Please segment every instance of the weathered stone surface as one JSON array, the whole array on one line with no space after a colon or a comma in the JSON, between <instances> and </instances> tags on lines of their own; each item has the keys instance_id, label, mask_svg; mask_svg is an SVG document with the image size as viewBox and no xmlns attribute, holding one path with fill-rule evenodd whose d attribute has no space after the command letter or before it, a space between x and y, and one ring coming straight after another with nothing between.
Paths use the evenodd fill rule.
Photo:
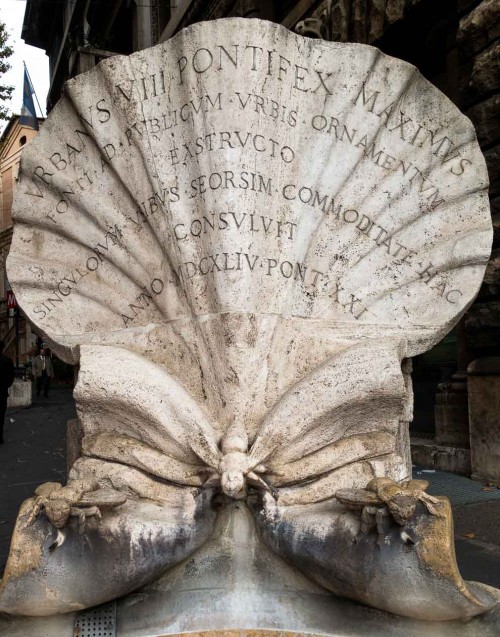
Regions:
<instances>
[{"instance_id":1,"label":"weathered stone surface","mask_svg":"<svg viewBox=\"0 0 500 637\"><path fill-rule=\"evenodd\" d=\"M472 476L480 480L485 479L500 486L500 441L499 437L500 425L500 357L488 357L473 361L468 368L469 402L469 417L470 423Z\"/></svg>"},{"instance_id":2,"label":"weathered stone surface","mask_svg":"<svg viewBox=\"0 0 500 637\"><path fill-rule=\"evenodd\" d=\"M467 110L467 114L476 127L479 143L483 146L490 145L500 140L500 95L495 95Z\"/></svg>"},{"instance_id":3,"label":"weathered stone surface","mask_svg":"<svg viewBox=\"0 0 500 637\"><path fill-rule=\"evenodd\" d=\"M489 94L500 89L500 43L496 42L487 49L475 57L470 80L470 85L475 94L480 96Z\"/></svg>"},{"instance_id":4,"label":"weathered stone surface","mask_svg":"<svg viewBox=\"0 0 500 637\"><path fill-rule=\"evenodd\" d=\"M78 418L67 421L67 434L66 438L67 452L67 462L68 474L74 463L82 456L82 449L83 429Z\"/></svg>"},{"instance_id":5,"label":"weathered stone surface","mask_svg":"<svg viewBox=\"0 0 500 637\"><path fill-rule=\"evenodd\" d=\"M409 525L397 528L388 526L378 535L366 535L361 532L359 518L353 513L345 514L338 504L318 505L309 508L307 516L301 515L301 511L293 508L285 510L278 508L270 500L266 507L256 518L258 528L266 542L277 552L305 572L308 576L336 594L363 601L368 604L398 614L441 621L453 618L462 613L476 616L495 603L495 591L471 585L468 589L460 576L454 559L453 527L449 502L444 497L436 504L444 517L423 515L419 506ZM321 552L314 549L318 541L322 546ZM330 567L335 562L335 570Z\"/></svg>"},{"instance_id":6,"label":"weathered stone surface","mask_svg":"<svg viewBox=\"0 0 500 637\"><path fill-rule=\"evenodd\" d=\"M390 24L398 20L402 19L405 7L405 0L386 0L386 18L388 23Z\"/></svg>"},{"instance_id":7,"label":"weathered stone surface","mask_svg":"<svg viewBox=\"0 0 500 637\"><path fill-rule=\"evenodd\" d=\"M488 259L492 236L486 168L471 123L411 66L367 46L309 41L268 22L225 20L192 26L168 42L127 58L114 57L66 85L67 91L24 156L8 275L23 309L68 360L81 364L75 396L83 432L82 455L71 468L68 494L84 479L127 495L127 502L102 512L102 523L91 529L92 546L112 545L103 564L115 564L96 591L96 553L82 566L83 540L75 535L77 517L83 530L99 517L98 488L89 488L64 507L50 485L23 509L0 597L0 608L10 612L61 612L104 601L155 578L159 571L188 556L210 535L216 511L210 504L252 500L265 519L268 494L281 517L294 523L286 541L302 531L293 509L308 520L310 507L329 506L339 489L363 489L375 479L407 480L410 472L407 424L411 417L411 383L403 360L429 349L459 320L477 293ZM370 594L360 588L359 600L415 617L469 617L480 611L458 579L430 569L424 597L435 596L432 609ZM321 515L310 562L299 560L308 574L320 558L328 560L333 582L343 568L322 545L336 540L324 532ZM433 544L427 557L415 552L409 570L399 569L395 581L403 582L412 569L424 569L439 547ZM333 532L352 545L352 515L341 509ZM79 570L79 591L56 573L66 564ZM56 527L67 539L50 553L44 543ZM36 554L32 566L18 560L24 545ZM345 560L357 571L359 558L349 551ZM394 502L377 502L378 518ZM138 545L139 559L128 551Z\"/></svg>"},{"instance_id":8,"label":"weathered stone surface","mask_svg":"<svg viewBox=\"0 0 500 637\"><path fill-rule=\"evenodd\" d=\"M500 8L497 0L484 0L460 21L459 30L457 34L457 39L461 53L466 56L470 56L488 46L496 39L500 36Z\"/></svg>"},{"instance_id":9,"label":"weathered stone surface","mask_svg":"<svg viewBox=\"0 0 500 637\"><path fill-rule=\"evenodd\" d=\"M492 301L487 303L477 303L473 305L467 314L465 320L465 327L468 340L473 348L482 348L497 347L500 340L500 301Z\"/></svg>"},{"instance_id":10,"label":"weathered stone surface","mask_svg":"<svg viewBox=\"0 0 500 637\"><path fill-rule=\"evenodd\" d=\"M497 637L500 625L499 609L464 622L459 621L450 623L417 621L371 609L334 595L308 579L261 542L250 514L241 503L234 502L220 511L212 537L188 560L175 567L154 583L117 602L116 617L120 637L150 637L154 635L197 637L292 637L322 635L358 637L463 637ZM0 616L0 634L10 637L69 637L73 632L74 613L48 618L25 618ZM374 546L375 553L380 552L380 547ZM246 627L236 631L235 626Z\"/></svg>"},{"instance_id":11,"label":"weathered stone surface","mask_svg":"<svg viewBox=\"0 0 500 637\"><path fill-rule=\"evenodd\" d=\"M492 254L485 272L484 282L491 285L500 285L500 249L496 249L492 251Z\"/></svg>"},{"instance_id":12,"label":"weathered stone surface","mask_svg":"<svg viewBox=\"0 0 500 637\"><path fill-rule=\"evenodd\" d=\"M32 386L31 381L26 381L19 379L15 379L13 384L9 390L9 395L7 403L9 407L24 407L32 405Z\"/></svg>"},{"instance_id":13,"label":"weathered stone surface","mask_svg":"<svg viewBox=\"0 0 500 637\"><path fill-rule=\"evenodd\" d=\"M448 383L443 383L438 386L438 390L436 394L435 415L436 444L440 445L447 445L465 448L469 448L468 404L467 383L455 381Z\"/></svg>"},{"instance_id":14,"label":"weathered stone surface","mask_svg":"<svg viewBox=\"0 0 500 637\"><path fill-rule=\"evenodd\" d=\"M16 224L8 274L27 313L54 341L69 348L83 342L110 340L110 335L135 343L135 333L152 324L162 324L229 311L311 318L342 334L367 336L381 331L398 334L408 340L408 355L419 353L439 340L471 302L482 278L491 242L485 166L471 124L410 65L361 46L311 42L284 30L279 37L286 69L279 69L279 54L252 56L256 24L261 24L263 39L274 43L279 27L262 23L239 23L237 43L221 21L183 31L179 38L128 58L116 57L102 63L93 73L68 83L67 92L26 157L15 207ZM206 37L220 43L206 49Z\"/></svg>"},{"instance_id":15,"label":"weathered stone surface","mask_svg":"<svg viewBox=\"0 0 500 637\"><path fill-rule=\"evenodd\" d=\"M500 193L500 145L489 149L484 152L484 156L487 164L490 181L490 191L493 196Z\"/></svg>"},{"instance_id":16,"label":"weathered stone surface","mask_svg":"<svg viewBox=\"0 0 500 637\"><path fill-rule=\"evenodd\" d=\"M32 503L29 499L23 503L13 536L12 547L0 589L0 613L40 616L69 612L98 604L135 589L162 574L166 568L182 561L209 537L215 517L206 497L196 499L191 495L174 504L172 496L169 504L162 507L146 500L132 499L113 513L108 513L100 527L88 528L85 537L79 534L75 525L68 528L66 541L50 554L49 547L56 535L44 519L38 519L32 527L26 527L26 519Z\"/></svg>"}]
</instances>

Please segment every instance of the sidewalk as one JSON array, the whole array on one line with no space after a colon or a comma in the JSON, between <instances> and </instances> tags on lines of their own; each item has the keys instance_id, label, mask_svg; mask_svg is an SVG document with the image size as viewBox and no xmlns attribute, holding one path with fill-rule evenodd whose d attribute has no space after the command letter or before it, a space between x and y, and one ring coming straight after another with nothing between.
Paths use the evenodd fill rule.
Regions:
<instances>
[{"instance_id":1,"label":"sidewalk","mask_svg":"<svg viewBox=\"0 0 500 637\"><path fill-rule=\"evenodd\" d=\"M23 409L9 409L7 413L5 433L6 444L0 446L0 574L4 569L13 528L19 507L22 501L31 495L38 484L48 481L66 481L66 421L76 416L71 389L53 389L49 399L37 399L32 407ZM429 493L436 495L446 495L453 504L457 558L461 573L465 579L479 581L500 588L500 489L486 487L482 484L457 475L438 471L427 471L415 466L414 477L430 481Z\"/></svg>"},{"instance_id":2,"label":"sidewalk","mask_svg":"<svg viewBox=\"0 0 500 637\"><path fill-rule=\"evenodd\" d=\"M414 466L414 477L428 480L430 484L428 491L431 495L444 495L449 498L453 508L456 553L459 568L463 579L482 582L500 588L500 489L488 486L461 476L436 470L431 471Z\"/></svg>"},{"instance_id":3,"label":"sidewalk","mask_svg":"<svg viewBox=\"0 0 500 637\"><path fill-rule=\"evenodd\" d=\"M66 482L66 421L75 417L75 409L71 389L61 388L52 388L48 399L36 398L32 406L27 408L12 408L7 410L4 434L5 444L0 445L0 574L4 569L14 525L21 502L32 495L37 485L49 481Z\"/></svg>"}]
</instances>

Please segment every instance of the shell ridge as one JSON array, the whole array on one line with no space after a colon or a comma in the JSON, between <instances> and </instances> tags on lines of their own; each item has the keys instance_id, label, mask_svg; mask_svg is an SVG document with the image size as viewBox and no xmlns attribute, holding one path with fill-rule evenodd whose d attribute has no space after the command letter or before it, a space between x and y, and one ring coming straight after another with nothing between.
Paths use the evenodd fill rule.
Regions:
<instances>
[{"instance_id":1,"label":"shell ridge","mask_svg":"<svg viewBox=\"0 0 500 637\"><path fill-rule=\"evenodd\" d=\"M93 247L85 237L103 232L108 223L122 224L129 208L137 222L144 204L142 231L131 223L115 251L103 252L106 262L77 288L46 317L29 306L30 317L50 336L75 344L90 339L122 343L160 359L153 347L165 349L169 356L184 346L198 397L206 407L217 405L218 428L252 413L252 401L272 404L272 355L277 347L286 352L281 328L308 318L310 332L327 327L340 338L410 337L409 351L419 351L456 320L467 300L479 286L482 256L486 251L486 207L473 192L484 168L470 123L414 68L370 46L314 43L268 23L237 21L199 25L152 49L106 61L96 70L68 83L67 97L27 152L26 170L35 170L29 157L43 156L57 191L42 202L18 193L25 228L39 203L39 216L55 208L58 187L68 190L67 174L80 175L90 157L92 171L105 156L105 144L113 141L118 153L85 196L77 189L74 209L56 229L40 229L31 245L26 242L26 230L20 222L15 245L22 246L22 257L14 266L14 287L19 283L21 301L35 290L41 300L45 285L65 276L58 250L68 253L69 268L79 267L86 250ZM397 238L410 252L418 246L417 259L433 256L443 276L455 284L463 270L465 296L453 306L437 296L395 255ZM408 181L415 169L441 176L446 203L420 217L415 212L439 199L420 195L418 172L411 188ZM54 151L65 152L64 139L77 139L72 130L77 117L90 136L85 153L65 157L74 163L69 171ZM162 292L138 308L136 299L153 275L161 278ZM391 172L364 152L369 142L393 155ZM231 173L236 184L193 189L193 181ZM243 187L238 179L242 173L266 180L262 189ZM246 130L266 136L256 143L237 143L236 131L246 140ZM41 268L36 285L31 287L30 255ZM163 189L154 214L147 201L152 190ZM362 215L384 226L365 233ZM203 68L214 60L207 74L191 62L196 48ZM277 58L282 52L291 67L281 75ZM391 250L376 245L384 227ZM181 201L165 196L166 187L179 189ZM244 45L254 43L258 32L262 56ZM187 57L183 83L178 59ZM286 143L292 151L284 160L279 150ZM476 248L466 249L467 236L478 242ZM152 120L165 117L159 133ZM168 154L179 147L179 163ZM409 164L413 152L416 165L403 174ZM98 106L102 96L109 119ZM193 222L200 225L200 233L191 232ZM475 165L458 164L462 156ZM225 211L226 228L217 215ZM47 268L51 250L57 258ZM281 232L285 221L293 232ZM211 105L198 100L211 95ZM295 121L285 116L296 109ZM270 139L278 150L270 154ZM236 393L243 397L234 408ZM207 133L215 143L208 148ZM202 138L200 153L195 141Z\"/></svg>"},{"instance_id":2,"label":"shell ridge","mask_svg":"<svg viewBox=\"0 0 500 637\"><path fill-rule=\"evenodd\" d=\"M377 407L377 415L375 419L370 419L369 424L360 424L359 419L366 415L370 416L373 409L373 396L343 405L334 410L336 414L320 415L315 426L315 439L309 436L307 441L298 436L288 442L287 446L278 450L274 457L278 463L291 462L297 459L308 457L338 440L368 433L372 431L385 431L394 437L397 433L394 428L388 431L387 424L396 407L400 404L400 396L390 388L389 392L382 390L380 403Z\"/></svg>"},{"instance_id":3,"label":"shell ridge","mask_svg":"<svg viewBox=\"0 0 500 637\"><path fill-rule=\"evenodd\" d=\"M342 191L346 189L347 184L352 180L356 178L357 169L366 158L361 151L353 166L343 181L339 183L335 190L331 195L332 200L336 199ZM371 75L375 73L378 64L382 56L382 52L377 49L378 53L374 56L373 60L365 77L365 84ZM418 71L413 67L413 72L402 87L398 97L399 102L414 80ZM322 226L326 219L326 215L319 219L316 231L311 234L308 246L309 248L316 242L316 238L320 231ZM371 145L375 145L377 141L384 132L384 124L380 122L371 141ZM344 249L333 255L335 263L340 263L342 257L350 246L350 242L347 238ZM314 186L317 187L321 184L324 174L328 167L328 162L325 158L322 168L322 171L316 179ZM337 146L339 140L335 140L332 145ZM327 270L332 273L330 264ZM372 250L368 244L369 252Z\"/></svg>"},{"instance_id":4,"label":"shell ridge","mask_svg":"<svg viewBox=\"0 0 500 637\"><path fill-rule=\"evenodd\" d=\"M61 226L57 228L48 224L41 219L30 222L26 221L20 221L20 225L24 225L27 230L31 227L44 230L47 234L55 236L62 236L86 250L92 251L92 247L79 238L82 233L77 234L71 227L65 227ZM114 253L112 257L106 257L107 262L109 263L110 267L114 267L140 289L139 279L135 280L129 272L124 267L115 262ZM91 217L86 215L90 223L101 229L109 230L109 228L102 227L95 223ZM46 259L44 260L48 263L64 265L63 263L51 257L50 261ZM81 207L82 214L88 213L88 209ZM137 263L141 265L140 259L137 259ZM16 256L20 252L16 250ZM38 261L44 261L40 257Z\"/></svg>"},{"instance_id":5,"label":"shell ridge","mask_svg":"<svg viewBox=\"0 0 500 637\"><path fill-rule=\"evenodd\" d=\"M151 239L156 245L161 256L161 262L164 258L170 265L172 272L176 272L174 268L156 230L151 224L151 217L147 215L141 233L147 228ZM132 202L136 201L136 196L129 187L128 180L124 178L115 163L108 161L107 165L109 169ZM109 71L114 70L115 65L108 69L108 65L97 65L100 79L106 88L108 96L113 100L113 94L111 88L113 84ZM130 279L140 292L145 282L136 278L132 279L124 269L114 263L114 253L107 256L107 260L110 264L114 264L122 273ZM143 157L143 150L139 143L134 140L133 144L139 156L143 158L142 164L143 170L151 186L154 186L151 175L147 169L147 162ZM82 120L82 108L79 103L75 90L68 90L68 98L77 114ZM158 300L157 295L152 295L150 300L157 310L160 316L169 318L168 310L165 315L165 308ZM90 130L92 140L99 152L102 159L106 161L103 151L97 142L95 129ZM125 113L119 108L115 108L114 117L128 123ZM131 62L126 56L120 56L120 62L123 68L128 67L134 72ZM161 200L156 203L164 212L164 205ZM136 257L136 264L142 265L142 259ZM164 214L165 219L169 218L170 214Z\"/></svg>"},{"instance_id":6,"label":"shell ridge","mask_svg":"<svg viewBox=\"0 0 500 637\"><path fill-rule=\"evenodd\" d=\"M357 292L361 295L365 294L366 303L371 305L383 298L388 294L423 279L416 269L412 272L407 268L408 276L401 275L394 284L389 280L384 281L384 286L372 291L368 291L369 281L363 286L357 287ZM465 257L459 257L451 250L446 262L436 266L436 275L443 275L449 272L470 266L477 266L486 268L487 263L482 250L478 249L475 255L470 254ZM477 240L486 233L477 229L470 228L457 233L440 242L438 246L429 244L418 251L420 260L416 263L421 266L429 259L428 255L433 253L436 249L444 246L453 245L467 238L473 238ZM349 273L356 273L364 260L372 255L379 246L375 244L371 251L352 264ZM387 236L386 241L395 237Z\"/></svg>"},{"instance_id":7,"label":"shell ridge","mask_svg":"<svg viewBox=\"0 0 500 637\"><path fill-rule=\"evenodd\" d=\"M148 228L149 235L156 244L162 259L166 260L170 267L172 272L176 272L175 266L161 241L156 229L152 224L153 217L148 215L145 219L144 227ZM138 141L134 140L133 145L141 158L143 159L142 164L144 172L153 191L155 191L153 177L147 168L148 164L144 156L144 152L143 148ZM111 168L117 178L129 195L132 201L135 201L135 196L130 189L126 181L118 170L116 164L110 161ZM107 67L100 67L101 76L111 98L112 96L113 81ZM165 203L160 200L156 202L163 214L164 218L168 221L171 217L171 210L168 206L167 200L165 197ZM134 78L137 80L131 58L123 57L120 61L130 70ZM153 296L153 302L156 306L160 315L169 318L168 310L165 315L165 309ZM129 124L124 111L117 107L114 114L120 116L124 123ZM140 101L141 113L145 118L144 107ZM184 294L181 302L185 304L188 299ZM151 157L154 164L154 156L150 145ZM157 170L158 185L161 185L159 174ZM146 134L149 142L149 133L146 126ZM140 289L141 285L137 284Z\"/></svg>"},{"instance_id":8,"label":"shell ridge","mask_svg":"<svg viewBox=\"0 0 500 637\"><path fill-rule=\"evenodd\" d=\"M124 418L129 420L133 432L137 426L145 427L156 436L156 447L165 447L165 437L169 438L173 447L179 448L189 456L192 452L210 466L217 466L219 453L216 443L214 431L207 417L188 391L160 366L123 348L104 346L84 346L81 352L82 362L81 373L74 393L78 411L85 430L91 425L90 433L98 433L95 428L116 427ZM134 379L137 397L134 403L130 405L129 384ZM114 365L101 366L101 356L114 358ZM126 416L132 409L139 414L140 418ZM126 409L124 413L115 406L121 402ZM99 413L107 414L107 418L99 419ZM149 400L141 400L141 396L149 396Z\"/></svg>"},{"instance_id":9,"label":"shell ridge","mask_svg":"<svg viewBox=\"0 0 500 637\"><path fill-rule=\"evenodd\" d=\"M368 364L364 354L366 350L387 360L394 367L394 360L400 360L401 344L385 340L377 343L361 342L347 347L304 376L284 393L267 413L262 422L257 436L251 448L250 455L257 462L263 462L281 446L302 435L306 436L310 434L310 427L314 429L315 421L311 420L311 414L307 413L305 422L298 404L300 391L307 392L310 397L312 393L317 397L314 401L316 413L318 412L318 407L331 413L339 408L346 398L351 402L358 402L370 389L366 387L361 388L348 382L358 367ZM400 371L399 376L393 379L393 390L400 393L403 391ZM370 379L378 389L381 381L380 375ZM330 400L323 404L315 403L319 396ZM334 369L342 369L343 375L338 379ZM328 381L330 388L327 395L324 385ZM345 385L348 392L347 397L341 385ZM296 423L285 422L289 418L293 418ZM337 384L332 386L333 379L337 379Z\"/></svg>"},{"instance_id":10,"label":"shell ridge","mask_svg":"<svg viewBox=\"0 0 500 637\"><path fill-rule=\"evenodd\" d=\"M411 218L401 225L398 226L392 233L388 232L384 239L385 242L399 238L402 233L410 228L417 228L419 224L427 223L426 215L438 214L433 212L423 213L419 211ZM476 224L460 229L453 227L453 236L447 238L445 243L439 244L442 246L449 242L456 242L458 236L473 237L479 236L485 233L492 234L489 225L485 220L483 227ZM365 258L369 258L381 245L373 243L370 250L360 257L350 265L350 272L358 268ZM412 244L413 249L418 248L418 253L424 256L436 248L437 238L433 243L429 245L424 249L421 244ZM463 194L455 199L445 202L444 206L441 210L439 214L442 214L449 209L454 207L457 199L463 198ZM479 260L470 263L481 265L486 261L484 256ZM415 236L421 237L421 243L426 239L422 234L415 233ZM475 192L483 192L485 188L478 188ZM381 220L373 215L373 217L377 222ZM468 260L464 265L470 264ZM348 241L345 246L349 246ZM393 289L398 289L396 285Z\"/></svg>"},{"instance_id":11,"label":"shell ridge","mask_svg":"<svg viewBox=\"0 0 500 637\"><path fill-rule=\"evenodd\" d=\"M215 391L222 395L224 392L224 380L221 373L218 372L220 366L216 364L219 357L217 353L219 348L217 343L210 343L203 329L198 331L205 353L210 362L209 367L211 370L212 382L216 383ZM165 199L166 205L160 202L160 207L163 213L170 231L172 234L172 210ZM154 166L159 181L160 181L159 172L157 167L149 133L146 126L146 137L151 159ZM196 316L196 309L189 294L184 294L183 299L192 316ZM182 259L180 248L175 242L172 242L173 252L177 258L178 265ZM135 142L139 154L142 158L144 154L143 146ZM131 60L130 67L133 76L136 80L136 70ZM143 118L147 118L144 109L144 104L140 101L140 107ZM169 263L172 263L170 255L163 250L163 254ZM149 216L146 221L150 225L152 233L155 234L155 231ZM197 122L193 122L192 129L194 130ZM151 176L147 170L148 177L151 184ZM199 353L200 344L195 348ZM204 365L204 376L206 372L206 368ZM148 163L144 160L144 167ZM191 349L190 345L185 341L189 348ZM172 264L173 271L176 271Z\"/></svg>"}]
</instances>

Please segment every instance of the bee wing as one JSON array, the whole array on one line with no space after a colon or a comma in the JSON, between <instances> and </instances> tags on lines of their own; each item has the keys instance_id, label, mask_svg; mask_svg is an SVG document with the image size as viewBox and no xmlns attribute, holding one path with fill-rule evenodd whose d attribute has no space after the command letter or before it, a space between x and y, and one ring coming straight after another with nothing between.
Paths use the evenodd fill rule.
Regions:
<instances>
[{"instance_id":1,"label":"bee wing","mask_svg":"<svg viewBox=\"0 0 500 637\"><path fill-rule=\"evenodd\" d=\"M376 506L381 504L381 500L376 494L365 489L341 489L335 492L335 498L341 503L350 508L354 507L359 508L366 506L372 505Z\"/></svg>"},{"instance_id":2,"label":"bee wing","mask_svg":"<svg viewBox=\"0 0 500 637\"><path fill-rule=\"evenodd\" d=\"M51 482L46 482L36 487L35 491L35 495L40 496L47 496L53 492L60 490L63 488L61 483Z\"/></svg>"},{"instance_id":3,"label":"bee wing","mask_svg":"<svg viewBox=\"0 0 500 637\"><path fill-rule=\"evenodd\" d=\"M85 493L80 498L77 505L88 506L117 506L125 503L127 499L126 495L116 490L109 488L101 488L94 491Z\"/></svg>"},{"instance_id":4,"label":"bee wing","mask_svg":"<svg viewBox=\"0 0 500 637\"><path fill-rule=\"evenodd\" d=\"M399 346L387 341L359 343L342 351L305 377L289 390L267 415L251 450L252 464L262 463L269 473L268 480L274 487L282 487L281 497L290 503L309 501L331 497L343 482L335 473L353 464L383 458L395 453L399 417L402 411L405 389L401 368L401 354ZM373 477L373 473L367 469L359 472L360 480ZM373 373L374 363L377 367L377 373Z\"/></svg>"},{"instance_id":5,"label":"bee wing","mask_svg":"<svg viewBox=\"0 0 500 637\"><path fill-rule=\"evenodd\" d=\"M429 482L426 480L420 479L416 479L414 480L410 480L403 485L406 489L413 491L426 491L429 486Z\"/></svg>"},{"instance_id":6,"label":"bee wing","mask_svg":"<svg viewBox=\"0 0 500 637\"><path fill-rule=\"evenodd\" d=\"M133 352L115 347L81 346L81 366L75 392L78 413L84 430L83 451L86 456L122 463L166 480L187 485L200 485L199 471L208 468L217 468L220 455L214 431L207 417L187 391L178 384L164 369Z\"/></svg>"}]
</instances>

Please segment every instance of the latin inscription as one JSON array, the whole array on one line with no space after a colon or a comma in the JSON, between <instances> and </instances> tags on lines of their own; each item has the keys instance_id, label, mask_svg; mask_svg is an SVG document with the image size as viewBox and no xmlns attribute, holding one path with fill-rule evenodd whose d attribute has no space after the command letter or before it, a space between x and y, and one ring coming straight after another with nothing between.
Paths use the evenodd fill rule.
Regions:
<instances>
[{"instance_id":1,"label":"latin inscription","mask_svg":"<svg viewBox=\"0 0 500 637\"><path fill-rule=\"evenodd\" d=\"M283 187L283 197L289 200L297 200L306 205L320 208L325 215L331 215L340 221L353 226L359 233L364 235L373 241L375 245L383 250L399 264L408 264L415 269L416 273L422 281L450 304L456 304L463 294L460 289L453 288L437 270L431 262L424 263L418 260L418 253L397 240L384 228L375 222L367 215L361 213L353 207L346 206L337 199L318 192L306 186L297 187L293 184L288 184Z\"/></svg>"},{"instance_id":2,"label":"latin inscription","mask_svg":"<svg viewBox=\"0 0 500 637\"><path fill-rule=\"evenodd\" d=\"M54 225L67 213L79 214L79 203L114 169L118 160L136 148L159 142L170 186L154 191L125 215L122 224L113 224L90 249L82 265L63 274L46 299L32 310L38 318L45 319L91 276L119 250L126 250L131 232L141 232L155 215L167 215L172 240L179 248L179 259L172 280L164 280L161 274L149 281L121 313L125 328L134 323L171 285L212 277L241 272L267 280L278 277L286 285L297 285L305 295L326 295L333 304L356 321L370 313L367 302L345 287L345 283L308 263L284 259L275 247L305 240L301 235L301 221L314 209L354 231L352 241L368 241L374 249L384 254L389 265L411 270L415 278L450 305L458 304L464 292L450 284L433 263L374 219L370 212L344 202L341 191L331 195L313 186L292 181L302 157L286 133L303 125L304 137L313 145L319 135L329 135L336 144L353 147L361 159L400 177L402 184L417 192L422 201L419 213L431 213L446 203L439 180L418 165L419 148L437 158L437 165L459 180L473 164L444 130L433 130L401 109L397 100L385 104L381 89L362 81L350 96L350 106L334 116L328 110L329 98L346 87L328 70L297 65L276 51L255 45L212 45L178 57L174 71L161 70L116 84L112 95L95 99L86 109L81 110L80 123L69 138L35 167L28 195L41 199L55 191L57 203L44 213ZM216 72L220 80L238 70L258 74L280 89L275 100L263 91L203 91L203 80ZM240 190L262 195L262 209L249 212L211 203L215 209L202 213L198 204L208 193L224 194L224 201ZM248 247L232 251L215 250L189 259L182 255L185 246L202 244L203 236L220 237L228 232L249 240ZM143 118L113 127L115 137L100 145L94 142L96 129L111 126L117 106L148 103L156 105ZM179 86L197 85L201 93L177 104L157 99L167 94L173 81ZM298 105L303 93L322 100L322 110L301 111ZM259 122L272 123L273 131L245 125L245 116L257 114ZM269 255L251 250L251 239L259 237L269 242ZM379 129L389 132L395 148L410 148L412 155L379 142ZM367 114L362 125L350 125L349 115L362 109ZM177 216L176 203L192 206L192 218ZM281 202L280 210L265 210L265 202L276 196ZM278 169L269 174L258 168L274 161ZM192 128L204 133L191 138L184 133ZM236 127L220 117L236 115ZM219 125L207 125L213 116Z\"/></svg>"},{"instance_id":3,"label":"latin inscription","mask_svg":"<svg viewBox=\"0 0 500 637\"><path fill-rule=\"evenodd\" d=\"M296 154L290 146L281 143L271 137L265 136L259 133L254 133L247 131L239 131L222 131L198 137L192 142L186 142L178 147L170 148L167 152L167 156L172 166L186 163L196 157L216 151L239 150L239 151L250 150L269 158L276 159L288 164L295 160Z\"/></svg>"},{"instance_id":4,"label":"latin inscription","mask_svg":"<svg viewBox=\"0 0 500 637\"><path fill-rule=\"evenodd\" d=\"M432 154L440 158L442 165L449 165L449 170L453 175L461 176L472 163L468 158L462 156L457 149L457 144L450 139L443 130L433 130L422 123L414 120L398 107L398 100L388 103L383 103L379 91L366 87L366 83L362 83L359 92L353 101L357 105L361 105L366 111L375 115L379 119L379 124L411 146L422 148L426 146L430 149Z\"/></svg>"},{"instance_id":5,"label":"latin inscription","mask_svg":"<svg viewBox=\"0 0 500 637\"><path fill-rule=\"evenodd\" d=\"M412 187L416 188L418 192L427 202L423 212L431 211L437 208L445 202L437 186L409 159L397 158L393 156L377 143L377 133L371 134L347 126L341 123L338 118L332 117L327 118L322 115L314 115L311 121L311 125L314 130L330 134L337 140L351 145L358 149L363 156L384 170L399 173L402 179Z\"/></svg>"},{"instance_id":6,"label":"latin inscription","mask_svg":"<svg viewBox=\"0 0 500 637\"><path fill-rule=\"evenodd\" d=\"M262 233L277 238L284 238L292 241L295 237L298 224L288 221L281 221L265 215L242 213L232 211L217 213L213 212L194 219L188 223L175 223L174 228L174 234L177 241L182 241L200 237L206 235L233 229L245 231L252 233Z\"/></svg>"},{"instance_id":7,"label":"latin inscription","mask_svg":"<svg viewBox=\"0 0 500 637\"><path fill-rule=\"evenodd\" d=\"M199 48L192 55L179 57L177 63L179 84L184 84L189 75L202 75L208 72L243 69L250 72L259 72L264 71L268 77L273 78L279 82L290 82L292 90L304 93L317 93L329 95L333 95L333 88L329 81L333 73L315 69L311 69L293 63L275 50L266 49L253 45L242 46L234 44L227 48L221 45L209 48Z\"/></svg>"}]
</instances>

